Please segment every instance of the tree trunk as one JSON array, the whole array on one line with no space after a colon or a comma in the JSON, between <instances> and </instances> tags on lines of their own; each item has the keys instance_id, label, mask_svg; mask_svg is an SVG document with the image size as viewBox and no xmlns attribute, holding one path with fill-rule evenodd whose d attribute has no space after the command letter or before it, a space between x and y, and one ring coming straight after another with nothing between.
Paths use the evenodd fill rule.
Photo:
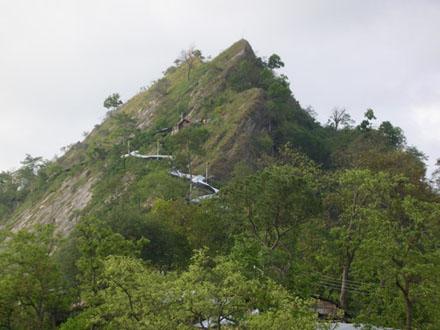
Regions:
<instances>
[{"instance_id":1,"label":"tree trunk","mask_svg":"<svg viewBox=\"0 0 440 330\"><path fill-rule=\"evenodd\" d=\"M346 312L348 305L348 290L349 270L350 266L349 263L348 263L343 266L342 275L341 285L339 301L340 307Z\"/></svg>"},{"instance_id":2,"label":"tree trunk","mask_svg":"<svg viewBox=\"0 0 440 330\"><path fill-rule=\"evenodd\" d=\"M189 82L190 78L190 75L192 67L192 64L188 62L187 67L188 68L187 73L187 79Z\"/></svg>"},{"instance_id":3,"label":"tree trunk","mask_svg":"<svg viewBox=\"0 0 440 330\"><path fill-rule=\"evenodd\" d=\"M413 329L412 325L413 315L413 306L411 301L408 296L407 298L405 295L405 306L406 320L405 329L407 330L411 330Z\"/></svg>"},{"instance_id":4,"label":"tree trunk","mask_svg":"<svg viewBox=\"0 0 440 330\"><path fill-rule=\"evenodd\" d=\"M412 330L413 328L413 302L411 301L410 294L410 287L409 280L403 276L404 282L403 286L397 277L396 282L396 284L402 293L404 299L405 305L405 311L406 317L405 326L405 330Z\"/></svg>"}]
</instances>

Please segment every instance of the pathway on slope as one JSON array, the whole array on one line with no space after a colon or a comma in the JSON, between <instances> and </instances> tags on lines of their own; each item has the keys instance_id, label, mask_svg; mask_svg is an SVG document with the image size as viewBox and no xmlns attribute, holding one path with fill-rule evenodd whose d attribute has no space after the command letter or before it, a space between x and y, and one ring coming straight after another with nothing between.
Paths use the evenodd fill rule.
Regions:
<instances>
[{"instance_id":1,"label":"pathway on slope","mask_svg":"<svg viewBox=\"0 0 440 330\"><path fill-rule=\"evenodd\" d=\"M121 156L121 158L125 158L132 157L146 159L157 159L155 160L162 159L173 159L173 156L169 155L162 155L158 154L152 155L144 155L140 154L137 150Z\"/></svg>"},{"instance_id":2,"label":"pathway on slope","mask_svg":"<svg viewBox=\"0 0 440 330\"><path fill-rule=\"evenodd\" d=\"M191 202L198 203L204 200L209 199L216 195L220 190L207 183L207 178L201 175L192 175L185 173L181 172L178 170L173 170L168 173L173 176L189 180L196 185L200 187L206 188L212 192L211 194L203 195L193 199L191 199ZM138 150L127 153L121 156L121 158L136 157L134 158L147 159L154 160L167 159L173 160L175 158L171 155L162 155L158 154L152 155L141 155Z\"/></svg>"}]
</instances>

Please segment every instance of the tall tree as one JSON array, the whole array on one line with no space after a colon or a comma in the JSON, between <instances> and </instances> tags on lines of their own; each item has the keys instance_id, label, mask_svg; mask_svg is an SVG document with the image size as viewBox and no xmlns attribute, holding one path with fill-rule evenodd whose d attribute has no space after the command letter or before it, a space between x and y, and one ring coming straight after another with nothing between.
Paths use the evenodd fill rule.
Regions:
<instances>
[{"instance_id":1,"label":"tall tree","mask_svg":"<svg viewBox=\"0 0 440 330\"><path fill-rule=\"evenodd\" d=\"M358 125L358 129L359 129L362 131L369 131L373 128L372 121L377 119L374 113L373 109L369 108L369 110L368 108L364 114L364 118L366 118Z\"/></svg>"},{"instance_id":2,"label":"tall tree","mask_svg":"<svg viewBox=\"0 0 440 330\"><path fill-rule=\"evenodd\" d=\"M139 253L140 247L147 242L144 239L137 242L127 240L121 235L112 231L105 223L94 217L84 218L77 227L75 235L79 252L79 258L76 263L78 270L78 277L82 297L89 305L99 304L98 289L99 291L99 279L103 269L104 259L111 254L118 255L135 255Z\"/></svg>"},{"instance_id":3,"label":"tall tree","mask_svg":"<svg viewBox=\"0 0 440 330\"><path fill-rule=\"evenodd\" d=\"M377 299L369 302L365 308L369 311L362 315L368 321L388 320L390 326L408 329L436 329L440 321L440 314L437 307L440 301L437 293L440 289L440 281L438 277L440 270L440 256L438 252L440 228L440 204L435 202L420 200L414 193L413 187L402 183L395 191L392 198L388 204L386 217L382 219L372 219L371 228L367 234L363 249L363 264L367 274L376 274L382 285L375 288L373 297ZM378 304L379 299L387 302L391 308L384 309Z\"/></svg>"},{"instance_id":4,"label":"tall tree","mask_svg":"<svg viewBox=\"0 0 440 330\"><path fill-rule=\"evenodd\" d=\"M50 225L35 227L33 231L23 230L16 233L6 233L0 246L0 323L2 328L9 329L54 329L62 313L66 313L72 298L61 273L52 255L58 241L54 233L54 227Z\"/></svg>"},{"instance_id":5,"label":"tall tree","mask_svg":"<svg viewBox=\"0 0 440 330\"><path fill-rule=\"evenodd\" d=\"M280 56L276 54L272 54L269 58L267 64L267 66L271 69L277 69L283 67L284 67L284 63L281 59Z\"/></svg>"},{"instance_id":6,"label":"tall tree","mask_svg":"<svg viewBox=\"0 0 440 330\"><path fill-rule=\"evenodd\" d=\"M185 50L182 50L179 59L178 59L180 63L182 63L186 66L187 70L187 79L189 82L190 78L190 75L195 64L197 60L198 60L202 61L203 57L200 50L194 48L194 46L192 46Z\"/></svg>"},{"instance_id":7,"label":"tall tree","mask_svg":"<svg viewBox=\"0 0 440 330\"><path fill-rule=\"evenodd\" d=\"M388 121L383 121L377 130L385 137L387 142L391 147L400 149L404 147L405 145L406 139L402 129L399 127L394 126Z\"/></svg>"},{"instance_id":8,"label":"tall tree","mask_svg":"<svg viewBox=\"0 0 440 330\"><path fill-rule=\"evenodd\" d=\"M304 173L299 169L285 165L283 166L273 166L264 170L260 173L239 179L225 191L226 196L237 213L237 217L244 219L249 229L249 233L259 242L268 249L273 250L280 246L285 235L296 228L308 218L316 209L318 201L315 199L312 178L303 175Z\"/></svg>"},{"instance_id":9,"label":"tall tree","mask_svg":"<svg viewBox=\"0 0 440 330\"><path fill-rule=\"evenodd\" d=\"M335 107L332 111L327 123L328 126L333 128L337 131L341 126L345 128L351 127L351 126L354 122L350 115L346 110L345 108L339 108Z\"/></svg>"},{"instance_id":10,"label":"tall tree","mask_svg":"<svg viewBox=\"0 0 440 330\"><path fill-rule=\"evenodd\" d=\"M110 95L104 100L103 106L109 110L114 110L118 108L119 106L123 104L122 99L121 101L120 96L118 93L114 93Z\"/></svg>"},{"instance_id":11,"label":"tall tree","mask_svg":"<svg viewBox=\"0 0 440 330\"><path fill-rule=\"evenodd\" d=\"M336 253L340 268L341 274L341 280L339 302L341 308L348 312L350 272L353 262L365 236L370 219L377 219L382 217L381 203L388 197L391 184L388 174L382 173L374 173L368 170L348 170L338 175L332 192L327 195L325 202L325 206L327 211L328 225L330 227L332 250Z\"/></svg>"},{"instance_id":12,"label":"tall tree","mask_svg":"<svg viewBox=\"0 0 440 330\"><path fill-rule=\"evenodd\" d=\"M293 264L298 260L299 256L295 254L295 243L299 235L301 227L312 217L320 211L320 201L318 197L315 179L307 170L287 165L279 165L267 168L259 173L241 178L240 176L228 187L222 190L227 205L225 215L229 219L236 233L243 233L258 244L264 258L263 262L265 270L272 277L285 283L291 273Z\"/></svg>"}]
</instances>

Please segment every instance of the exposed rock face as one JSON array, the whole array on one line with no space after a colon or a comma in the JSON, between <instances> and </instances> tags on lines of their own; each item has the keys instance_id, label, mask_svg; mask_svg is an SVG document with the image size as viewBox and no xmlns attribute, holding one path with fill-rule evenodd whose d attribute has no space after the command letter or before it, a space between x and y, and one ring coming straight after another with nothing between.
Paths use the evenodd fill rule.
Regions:
<instances>
[{"instance_id":1,"label":"exposed rock face","mask_svg":"<svg viewBox=\"0 0 440 330\"><path fill-rule=\"evenodd\" d=\"M149 127L153 118L158 105L158 100L156 99L152 99L145 108L139 108L139 109L135 115L137 117L138 125L137 127L140 129L144 129L148 127Z\"/></svg>"},{"instance_id":2,"label":"exposed rock face","mask_svg":"<svg viewBox=\"0 0 440 330\"><path fill-rule=\"evenodd\" d=\"M14 231L37 224L55 224L57 232L63 235L67 234L73 227L79 218L79 212L84 209L92 198L92 188L96 178L87 175L87 171L65 180L59 189L47 195L41 200L17 215L12 228Z\"/></svg>"},{"instance_id":3,"label":"exposed rock face","mask_svg":"<svg viewBox=\"0 0 440 330\"><path fill-rule=\"evenodd\" d=\"M226 76L230 73L230 71L234 69L237 63L245 59L256 60L255 54L249 42L243 39L231 46L228 50L228 52L233 53L232 57L228 58L223 75Z\"/></svg>"}]
</instances>

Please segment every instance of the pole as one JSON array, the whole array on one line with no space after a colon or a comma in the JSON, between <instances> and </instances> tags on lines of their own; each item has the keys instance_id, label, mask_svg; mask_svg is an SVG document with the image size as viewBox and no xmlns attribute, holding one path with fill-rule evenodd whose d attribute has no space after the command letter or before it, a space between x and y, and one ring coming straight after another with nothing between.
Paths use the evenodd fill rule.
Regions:
<instances>
[{"instance_id":1,"label":"pole","mask_svg":"<svg viewBox=\"0 0 440 330\"><path fill-rule=\"evenodd\" d=\"M188 156L188 167L190 176L189 193L189 201L191 201L192 197L192 192L193 188L192 181L192 162L191 155L189 147L189 141L187 141L187 147L186 145Z\"/></svg>"},{"instance_id":2,"label":"pole","mask_svg":"<svg viewBox=\"0 0 440 330\"><path fill-rule=\"evenodd\" d=\"M159 149L160 145L159 144L159 139L156 144L156 155L159 155ZM157 161L159 158L160 157L157 157Z\"/></svg>"},{"instance_id":3,"label":"pole","mask_svg":"<svg viewBox=\"0 0 440 330\"><path fill-rule=\"evenodd\" d=\"M205 167L205 181L208 185L208 168L209 164L210 163L206 162Z\"/></svg>"}]
</instances>

